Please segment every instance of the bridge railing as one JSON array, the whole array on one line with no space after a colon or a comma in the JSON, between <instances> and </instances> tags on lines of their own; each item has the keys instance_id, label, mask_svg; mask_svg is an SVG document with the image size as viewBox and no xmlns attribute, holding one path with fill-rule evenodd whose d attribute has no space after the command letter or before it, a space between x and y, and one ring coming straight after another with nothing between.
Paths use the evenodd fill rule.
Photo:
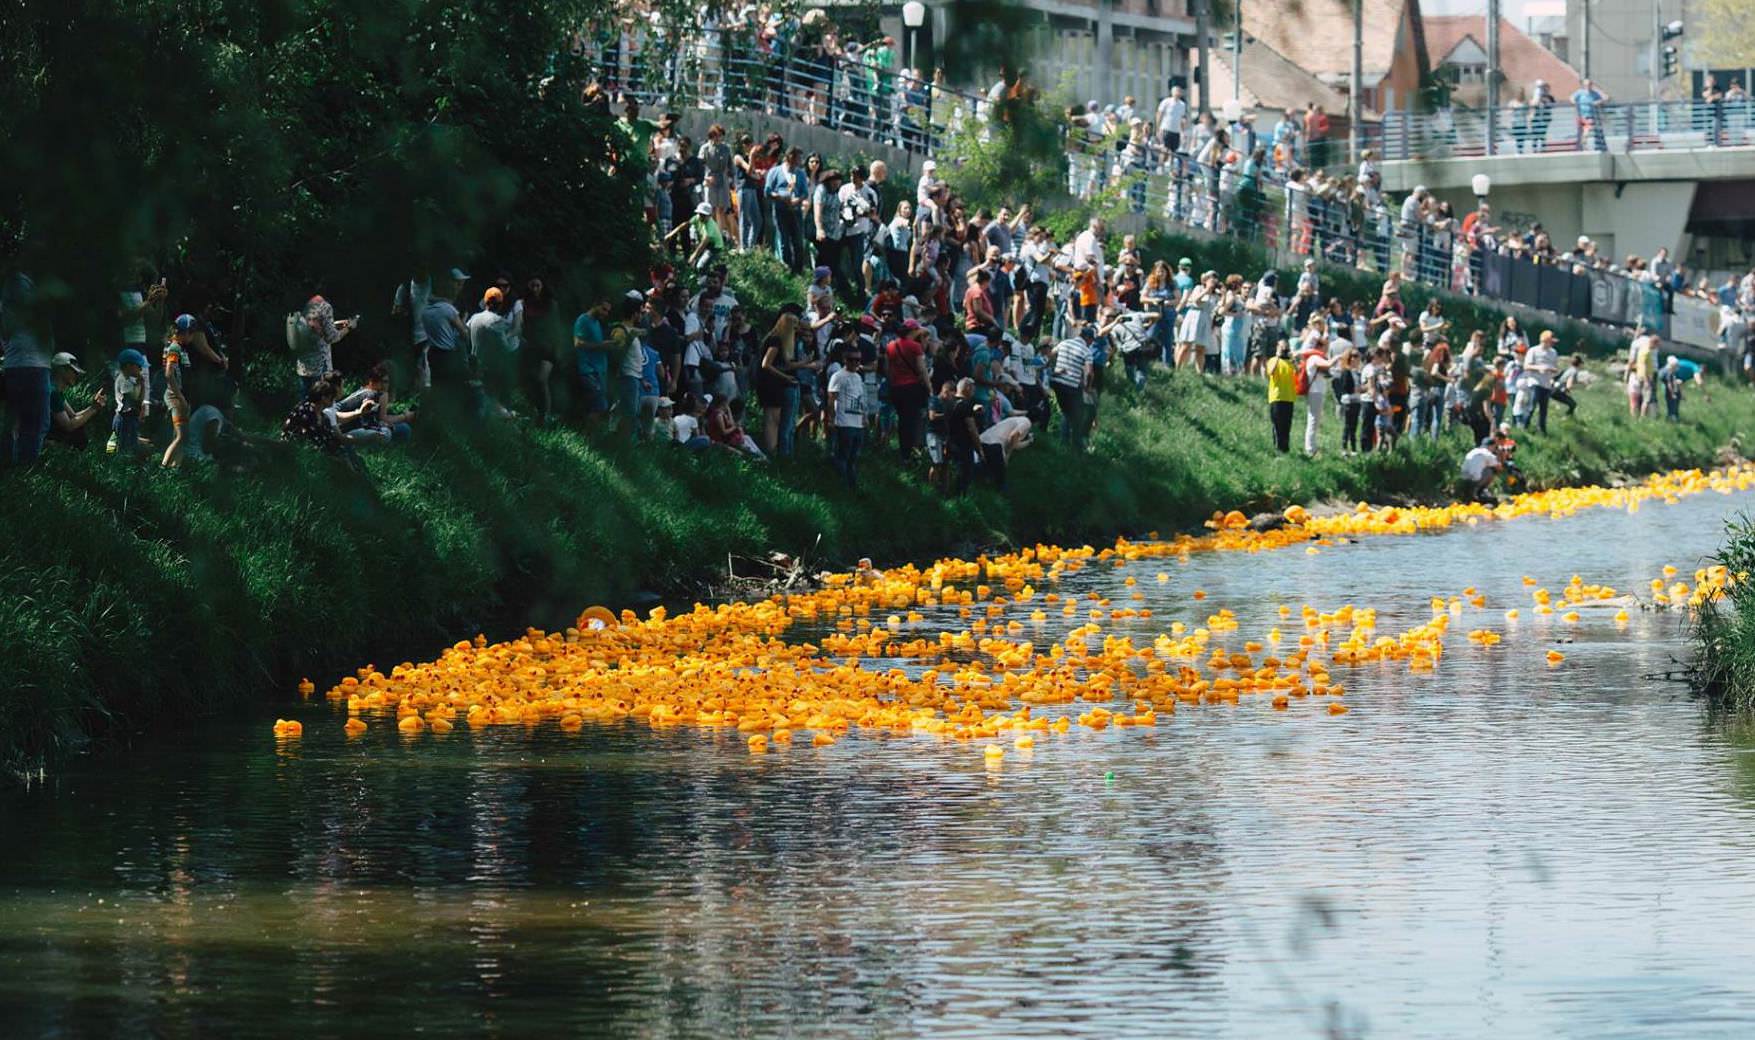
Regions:
<instances>
[{"instance_id":1,"label":"bridge railing","mask_svg":"<svg viewBox=\"0 0 1755 1040\"><path fill-rule=\"evenodd\" d=\"M1755 144L1755 105L1744 99L1725 102L1677 101L1602 104L1580 108L1569 104L1450 110L1430 113L1386 112L1380 125L1364 127L1364 146L1373 148L1386 160L1482 157L1490 153L1501 157L1599 151L1631 151L1723 147Z\"/></svg>"},{"instance_id":2,"label":"bridge railing","mask_svg":"<svg viewBox=\"0 0 1755 1040\"><path fill-rule=\"evenodd\" d=\"M639 99L642 105L661 107L701 107L731 111L755 111L825 127L850 136L918 153L934 152L949 133L986 117L986 97L924 80L907 70L898 71L860 56L835 55L718 31L671 41L623 41L611 46L593 46L586 56L592 60L606 89Z\"/></svg>"}]
</instances>

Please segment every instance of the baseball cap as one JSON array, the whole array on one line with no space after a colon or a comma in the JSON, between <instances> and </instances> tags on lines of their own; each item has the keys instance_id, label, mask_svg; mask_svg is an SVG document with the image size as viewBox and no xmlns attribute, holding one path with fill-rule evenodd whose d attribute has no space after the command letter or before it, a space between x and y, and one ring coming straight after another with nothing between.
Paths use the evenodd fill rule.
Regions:
<instances>
[{"instance_id":1,"label":"baseball cap","mask_svg":"<svg viewBox=\"0 0 1755 1040\"><path fill-rule=\"evenodd\" d=\"M637 289L630 289L624 293L624 298L634 302L645 302L645 295Z\"/></svg>"},{"instance_id":2,"label":"baseball cap","mask_svg":"<svg viewBox=\"0 0 1755 1040\"><path fill-rule=\"evenodd\" d=\"M694 211L696 215L703 216L713 216L713 206L707 202L701 202L696 206Z\"/></svg>"},{"instance_id":3,"label":"baseball cap","mask_svg":"<svg viewBox=\"0 0 1755 1040\"><path fill-rule=\"evenodd\" d=\"M875 329L879 326L876 318L872 315L867 313L860 316L858 323L862 328L869 329Z\"/></svg>"},{"instance_id":4,"label":"baseball cap","mask_svg":"<svg viewBox=\"0 0 1755 1040\"><path fill-rule=\"evenodd\" d=\"M829 277L832 273L831 269L826 266L819 266L814 269L814 278L822 278Z\"/></svg>"},{"instance_id":5,"label":"baseball cap","mask_svg":"<svg viewBox=\"0 0 1755 1040\"><path fill-rule=\"evenodd\" d=\"M81 376L86 374L73 354L66 352L55 353L51 360L51 369L68 369Z\"/></svg>"},{"instance_id":6,"label":"baseball cap","mask_svg":"<svg viewBox=\"0 0 1755 1040\"><path fill-rule=\"evenodd\" d=\"M929 159L923 163L921 168L923 172L931 172L937 169L937 164L935 160Z\"/></svg>"},{"instance_id":7,"label":"baseball cap","mask_svg":"<svg viewBox=\"0 0 1755 1040\"><path fill-rule=\"evenodd\" d=\"M460 281L465 281L470 280L471 276L458 267L453 266L449 273L452 279Z\"/></svg>"},{"instance_id":8,"label":"baseball cap","mask_svg":"<svg viewBox=\"0 0 1755 1040\"><path fill-rule=\"evenodd\" d=\"M1180 268L1192 268L1192 259L1188 257L1183 257L1179 259L1177 266Z\"/></svg>"},{"instance_id":9,"label":"baseball cap","mask_svg":"<svg viewBox=\"0 0 1755 1040\"><path fill-rule=\"evenodd\" d=\"M147 364L146 358L139 350L127 349L120 352L117 358L117 363L119 367L131 364L144 368Z\"/></svg>"},{"instance_id":10,"label":"baseball cap","mask_svg":"<svg viewBox=\"0 0 1755 1040\"><path fill-rule=\"evenodd\" d=\"M922 327L919 322L915 319L910 318L903 321L902 328L906 331L918 331Z\"/></svg>"},{"instance_id":11,"label":"baseball cap","mask_svg":"<svg viewBox=\"0 0 1755 1040\"><path fill-rule=\"evenodd\" d=\"M503 301L504 297L504 293L499 287L495 286L487 289L483 294L482 301L483 306Z\"/></svg>"},{"instance_id":12,"label":"baseball cap","mask_svg":"<svg viewBox=\"0 0 1755 1040\"><path fill-rule=\"evenodd\" d=\"M195 330L198 324L198 320L191 314L185 313L177 316L174 320L174 327L177 332L181 333Z\"/></svg>"}]
</instances>

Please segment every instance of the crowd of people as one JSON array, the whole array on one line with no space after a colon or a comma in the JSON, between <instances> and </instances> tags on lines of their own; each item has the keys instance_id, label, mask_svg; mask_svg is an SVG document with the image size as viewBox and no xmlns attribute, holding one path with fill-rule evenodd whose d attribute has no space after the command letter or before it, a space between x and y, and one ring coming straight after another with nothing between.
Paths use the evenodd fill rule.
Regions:
<instances>
[{"instance_id":1,"label":"crowd of people","mask_svg":"<svg viewBox=\"0 0 1755 1040\"><path fill-rule=\"evenodd\" d=\"M301 400L281 424L281 438L339 455L410 439L418 414L396 406L393 381L402 373L405 392L446 394L479 417L553 422L570 416L633 441L673 441L687 450L765 460L792 457L801 438L820 438L837 475L857 487L861 460L887 444L948 490L965 490L982 475L1003 486L1008 460L1058 416L1059 437L1081 451L1097 422L1112 369L1141 385L1152 367L1265 377L1274 446L1290 454L1295 404L1305 401L1304 453L1319 454L1325 415L1339 425L1342 454L1393 450L1401 438L1439 438L1458 428L1503 454L1513 426L1547 433L1551 403L1574 409L1574 392L1594 378L1577 355L1564 359L1551 331L1529 338L1512 318L1499 329L1454 329L1438 302L1409 314L1401 287L1430 263L1455 263L1454 288L1471 284L1471 255L1492 248L1585 270L1613 266L1679 293L1707 291L1726 308L1725 335L1755 311L1755 273L1718 287L1688 287L1685 272L1663 254L1615 265L1587 239L1558 255L1545 234L1495 228L1486 203L1460 220L1418 188L1391 213L1369 150L1354 176L1328 176L1328 116L1314 103L1258 139L1250 112L1223 128L1172 87L1156 108L1075 106L1067 124L1090 141L1121 141L1113 166L1073 164L1074 191L1088 193L1134 166L1171 173L1170 213L1220 231L1233 221L1279 222L1305 260L1292 285L1274 272L1196 272L1192 260L1146 262L1132 234L1114 242L1101 218L1064 238L1036 219L1030 206L969 207L926 159L910 197L898 197L885 163L840 165L769 134L760 141L713 124L698 147L680 132L676 114L645 120L636 97L625 97L612 164L636 159L650 172L648 216L660 256L643 285L572 314L541 279L498 275L483 286L459 267L415 276L396 286L390 311L406 325L407 354L373 365L353 391L337 373L336 351L360 326L315 294L285 320ZM168 285L146 270L120 296L121 343L89 404L73 408L66 395L86 373L31 321L34 287L22 274L9 281L0 311L16 459L33 459L42 437L82 443L93 423L109 416L108 450L133 457L150 449L165 467L205 456L230 432L238 375L210 313L167 314ZM1625 368L1631 411L1650 415L1661 392L1672 420L1698 367L1661 353L1659 338L1641 328ZM775 313L757 313L739 302L726 262L733 252L770 251L809 286ZM1323 292L1316 259L1356 264L1364 251L1384 277L1377 300L1348 300ZM1263 177L1283 177L1299 205L1276 217L1251 200ZM600 81L587 94L607 111L612 97Z\"/></svg>"},{"instance_id":2,"label":"crowd of people","mask_svg":"<svg viewBox=\"0 0 1755 1040\"><path fill-rule=\"evenodd\" d=\"M1315 101L1279 114L1242 108L1229 121L1195 108L1184 87L1172 82L1154 107L1128 97L1104 106L1095 100L1067 107L1061 122L1068 160L1068 188L1075 197L1091 199L1106 191L1122 192L1137 211L1381 274L1400 269L1405 278L1457 292L1482 293L1487 255L1627 278L1638 287L1647 325L1660 328L1676 296L1697 297L1719 306L1720 341L1739 356L1748 350L1752 304L1686 270L1665 251L1612 257L1584 235L1567 247L1538 222L1518 226L1496 220L1486 200L1462 213L1421 186L1398 200L1384 192L1376 153L1368 146L1350 167L1327 112ZM602 72L597 94L675 106L687 99L715 108L752 108L908 149L934 152L948 130L979 123L1002 99L1039 99L1024 70L1007 68L986 92L948 88L942 68L927 73L898 63L896 41L879 33L860 41L818 8L797 15L777 6L735 4L705 11L686 30L668 25L657 7L635 5L579 34L573 48ZM793 222L793 213L772 210L769 191L789 188L750 174L780 164L772 141L740 140L716 149L718 172L698 168L695 142L682 142L680 170L655 189L661 217L683 223L691 214L672 198L703 179L730 185L728 198L714 209L721 236L747 249L760 220ZM1601 148L1611 99L1589 78L1562 100L1540 79L1513 94L1503 113L1510 149L1544 151L1558 132ZM1712 142L1745 110L1741 86L1721 89L1709 78L1694 112L1694 122L1715 127ZM812 177L802 191L813 191L820 158L795 157Z\"/></svg>"}]
</instances>

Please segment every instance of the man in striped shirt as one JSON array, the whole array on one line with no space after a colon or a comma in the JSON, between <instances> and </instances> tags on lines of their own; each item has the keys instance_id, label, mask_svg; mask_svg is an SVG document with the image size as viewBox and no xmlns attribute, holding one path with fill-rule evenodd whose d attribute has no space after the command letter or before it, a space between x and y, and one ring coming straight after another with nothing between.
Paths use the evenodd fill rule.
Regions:
<instances>
[{"instance_id":1,"label":"man in striped shirt","mask_svg":"<svg viewBox=\"0 0 1755 1040\"><path fill-rule=\"evenodd\" d=\"M1051 385L1062 414L1062 439L1079 451L1085 448L1084 395L1093 377L1093 341L1095 337L1095 328L1087 324L1080 329L1078 336L1062 341L1053 347L1051 353L1052 372Z\"/></svg>"}]
</instances>

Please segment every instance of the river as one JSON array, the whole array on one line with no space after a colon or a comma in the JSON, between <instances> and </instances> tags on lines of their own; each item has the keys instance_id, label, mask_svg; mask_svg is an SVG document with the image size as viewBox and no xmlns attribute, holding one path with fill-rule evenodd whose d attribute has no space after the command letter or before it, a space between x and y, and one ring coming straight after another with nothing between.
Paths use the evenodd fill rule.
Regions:
<instances>
[{"instance_id":1,"label":"river","mask_svg":"<svg viewBox=\"0 0 1755 1040\"><path fill-rule=\"evenodd\" d=\"M1657 678L1688 652L1678 614L1636 612L1624 627L1596 608L1576 624L1532 613L1526 573L1557 593L1573 574L1640 592L1663 565L1699 566L1749 496L1704 494L1673 503L1364 540L1318 552L1219 553L1091 568L1067 578L1064 590L1120 592L1131 574L1155 616L1114 624L1142 644L1180 618L1193 626L1218 606L1237 612L1236 644L1281 623L1278 606L1374 606L1386 634L1427 621L1430 597L1477 587L1489 606L1458 619L1435 674L1391 664L1334 668L1352 711L1331 716L1317 697L1272 711L1264 698L1185 708L1148 729L1075 730L991 769L967 742L849 736L833 746L752 755L735 731L588 725L581 733L498 727L403 739L389 726L348 741L321 699L302 707L306 736L278 747L267 724L293 708L141 738L130 750L80 759L39 787L0 796L0 1031L9 1036L259 1035L346 1036L998 1036L1745 1037L1755 1033L1755 987L1742 960L1755 927L1755 727L1711 717L1683 686ZM1484 650L1461 637L1478 624L1503 632L1504 642Z\"/></svg>"}]
</instances>

